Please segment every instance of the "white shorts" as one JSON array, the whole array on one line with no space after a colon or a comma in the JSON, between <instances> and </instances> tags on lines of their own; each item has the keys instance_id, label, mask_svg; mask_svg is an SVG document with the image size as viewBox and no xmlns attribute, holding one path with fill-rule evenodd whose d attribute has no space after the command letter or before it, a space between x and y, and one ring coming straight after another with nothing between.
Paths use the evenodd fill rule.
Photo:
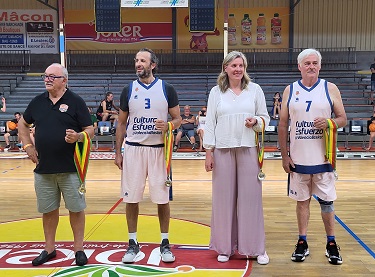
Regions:
<instances>
[{"instance_id":1,"label":"white shorts","mask_svg":"<svg viewBox=\"0 0 375 277\"><path fill-rule=\"evenodd\" d=\"M162 147L133 146L125 144L123 157L122 188L121 196L126 203L138 203L142 200L146 182L146 178L148 177L149 191L151 201L157 204L165 204L169 202L169 187L165 186L165 182L167 177L164 153L164 148Z\"/></svg>"},{"instance_id":2,"label":"white shorts","mask_svg":"<svg viewBox=\"0 0 375 277\"><path fill-rule=\"evenodd\" d=\"M313 174L304 174L292 172L289 174L288 187L288 193L289 197L295 200L300 201L304 201L310 198L313 194L317 196L321 199L325 201L333 201L337 198L335 184L335 177L333 172L328 172Z\"/></svg>"}]
</instances>

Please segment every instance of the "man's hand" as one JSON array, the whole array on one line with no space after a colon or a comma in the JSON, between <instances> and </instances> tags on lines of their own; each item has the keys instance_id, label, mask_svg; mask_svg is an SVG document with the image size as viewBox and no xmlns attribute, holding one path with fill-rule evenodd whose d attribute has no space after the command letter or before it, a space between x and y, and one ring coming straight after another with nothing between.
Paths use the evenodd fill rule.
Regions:
<instances>
[{"instance_id":1,"label":"man's hand","mask_svg":"<svg viewBox=\"0 0 375 277\"><path fill-rule=\"evenodd\" d=\"M78 141L79 137L79 133L78 133L71 129L66 129L66 133L65 140L67 143L74 143Z\"/></svg>"}]
</instances>

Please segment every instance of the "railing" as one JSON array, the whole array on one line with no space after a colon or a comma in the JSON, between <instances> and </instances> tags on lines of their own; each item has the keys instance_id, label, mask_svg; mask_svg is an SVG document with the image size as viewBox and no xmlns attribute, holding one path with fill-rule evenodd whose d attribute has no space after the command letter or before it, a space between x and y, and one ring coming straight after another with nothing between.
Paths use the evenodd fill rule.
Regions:
<instances>
[{"instance_id":1,"label":"railing","mask_svg":"<svg viewBox=\"0 0 375 277\"><path fill-rule=\"evenodd\" d=\"M119 50L103 51L89 50L85 51L79 50L67 50L67 67L70 72L104 72L108 73L115 72L134 72L134 56L138 50ZM220 71L223 58L223 49L214 49L207 52L196 52L190 49L180 49L174 50L154 49L160 61L159 66L159 72L198 72L217 73ZM299 48L282 48L280 49L238 49L247 56L250 71L286 71L297 70L296 58L303 49ZM317 49L322 53L323 59L323 65L322 70L356 70L356 52L354 47L349 47L345 48L325 48ZM30 70L31 58L32 55L29 50L0 50L0 72L25 72Z\"/></svg>"},{"instance_id":2,"label":"railing","mask_svg":"<svg viewBox=\"0 0 375 277\"><path fill-rule=\"evenodd\" d=\"M96 72L134 72L134 57L137 50L92 51L70 50L67 53L67 66L69 71L74 72L84 72L88 70ZM223 58L223 50L219 49L208 50L210 52L198 52L188 49L167 50L159 49L154 49L159 59L159 72L214 72L216 73L220 71ZM300 48L283 48L281 49L241 49L237 50L244 53L248 60L248 66L249 70L262 71L284 71L297 70L297 56L304 49ZM356 62L356 54L354 46L345 48L324 48L318 49L321 53L323 58L322 62L323 66L322 70L355 70Z\"/></svg>"},{"instance_id":3,"label":"railing","mask_svg":"<svg viewBox=\"0 0 375 277\"><path fill-rule=\"evenodd\" d=\"M31 56L30 50L0 50L0 71L3 72L25 72L30 70L31 59L30 54Z\"/></svg>"}]
</instances>

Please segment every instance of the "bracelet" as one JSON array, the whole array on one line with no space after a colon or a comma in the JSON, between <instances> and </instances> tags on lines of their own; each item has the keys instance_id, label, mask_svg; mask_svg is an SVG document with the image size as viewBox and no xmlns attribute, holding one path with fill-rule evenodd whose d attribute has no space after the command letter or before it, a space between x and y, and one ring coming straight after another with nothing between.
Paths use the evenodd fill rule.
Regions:
<instances>
[{"instance_id":1,"label":"bracelet","mask_svg":"<svg viewBox=\"0 0 375 277\"><path fill-rule=\"evenodd\" d=\"M33 144L29 143L30 144L25 144L27 145L23 146L23 150L27 150L25 149L29 147L29 146L33 146Z\"/></svg>"}]
</instances>

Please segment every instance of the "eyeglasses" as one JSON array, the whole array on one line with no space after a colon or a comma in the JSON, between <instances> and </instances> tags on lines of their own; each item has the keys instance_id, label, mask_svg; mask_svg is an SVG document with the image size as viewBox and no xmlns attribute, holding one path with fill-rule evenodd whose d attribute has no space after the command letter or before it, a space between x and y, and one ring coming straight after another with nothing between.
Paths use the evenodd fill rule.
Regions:
<instances>
[{"instance_id":1,"label":"eyeglasses","mask_svg":"<svg viewBox=\"0 0 375 277\"><path fill-rule=\"evenodd\" d=\"M59 76L49 75L51 76L43 74L42 73L41 77L44 81L46 78L50 81L53 81L57 78L65 78L65 76Z\"/></svg>"}]
</instances>

